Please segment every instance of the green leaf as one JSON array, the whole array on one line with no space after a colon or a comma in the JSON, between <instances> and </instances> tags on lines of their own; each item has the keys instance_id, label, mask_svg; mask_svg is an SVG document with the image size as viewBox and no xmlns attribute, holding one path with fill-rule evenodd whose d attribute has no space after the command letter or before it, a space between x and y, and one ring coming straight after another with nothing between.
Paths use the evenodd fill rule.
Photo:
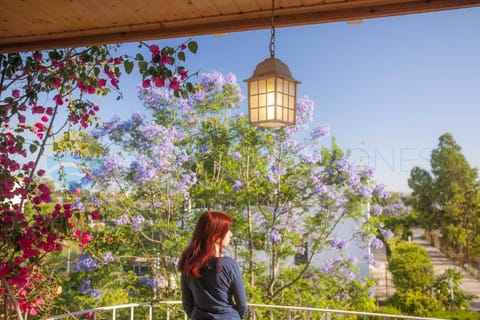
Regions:
<instances>
[{"instance_id":1,"label":"green leaf","mask_svg":"<svg viewBox=\"0 0 480 320\"><path fill-rule=\"evenodd\" d=\"M179 51L181 52L178 52L177 56L179 60L184 61L185 61L185 53L183 51Z\"/></svg>"},{"instance_id":2,"label":"green leaf","mask_svg":"<svg viewBox=\"0 0 480 320\"><path fill-rule=\"evenodd\" d=\"M124 67L127 74L130 74L133 70L134 65L133 62L132 62L128 60L127 59L124 63Z\"/></svg>"},{"instance_id":3,"label":"green leaf","mask_svg":"<svg viewBox=\"0 0 480 320\"><path fill-rule=\"evenodd\" d=\"M38 148L35 144L30 144L29 149L30 153L32 153L32 154L36 152Z\"/></svg>"},{"instance_id":4,"label":"green leaf","mask_svg":"<svg viewBox=\"0 0 480 320\"><path fill-rule=\"evenodd\" d=\"M191 52L195 54L196 53L198 49L198 45L196 41L190 41L188 44L188 48Z\"/></svg>"},{"instance_id":5,"label":"green leaf","mask_svg":"<svg viewBox=\"0 0 480 320\"><path fill-rule=\"evenodd\" d=\"M138 53L137 53L135 57L135 60L142 61L144 61L144 58L142 54Z\"/></svg>"},{"instance_id":6,"label":"green leaf","mask_svg":"<svg viewBox=\"0 0 480 320\"><path fill-rule=\"evenodd\" d=\"M147 62L143 61L140 61L138 64L140 72L142 73L146 71L148 66Z\"/></svg>"}]
</instances>

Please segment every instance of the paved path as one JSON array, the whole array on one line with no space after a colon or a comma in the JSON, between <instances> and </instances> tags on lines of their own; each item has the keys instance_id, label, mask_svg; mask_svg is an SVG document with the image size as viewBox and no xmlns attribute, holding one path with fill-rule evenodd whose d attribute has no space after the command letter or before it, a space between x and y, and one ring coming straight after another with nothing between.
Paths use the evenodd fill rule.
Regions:
<instances>
[{"instance_id":1,"label":"paved path","mask_svg":"<svg viewBox=\"0 0 480 320\"><path fill-rule=\"evenodd\" d=\"M480 281L476 279L444 254L424 239L423 233L423 229L412 229L413 235L412 241L417 243L426 249L434 266L434 275L441 275L447 268L451 268L461 272L464 278L460 286L462 290L467 293L479 296L471 302L472 309L480 313ZM376 289L378 301L383 301L395 292L391 280L392 278L386 267L386 258L385 249L372 250L372 252L375 258L380 264L379 268L370 267L370 276L378 281L377 290Z\"/></svg>"},{"instance_id":2,"label":"paved path","mask_svg":"<svg viewBox=\"0 0 480 320\"><path fill-rule=\"evenodd\" d=\"M447 268L451 268L456 270L460 272L464 277L460 286L463 291L467 293L477 295L477 298L471 301L472 310L480 311L480 281L476 279L470 274L468 273L453 260L449 258L437 248L432 245L428 241L424 239L424 233L423 229L412 229L413 235L412 241L416 242L422 246L426 249L434 266L434 274L439 275L443 273Z\"/></svg>"}]
</instances>

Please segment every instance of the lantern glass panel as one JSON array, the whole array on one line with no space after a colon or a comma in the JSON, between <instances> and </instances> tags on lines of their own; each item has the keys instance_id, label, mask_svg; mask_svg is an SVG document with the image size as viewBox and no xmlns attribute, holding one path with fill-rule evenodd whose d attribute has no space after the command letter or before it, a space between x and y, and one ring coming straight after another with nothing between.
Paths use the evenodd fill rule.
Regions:
<instances>
[{"instance_id":1,"label":"lantern glass panel","mask_svg":"<svg viewBox=\"0 0 480 320\"><path fill-rule=\"evenodd\" d=\"M266 80L266 84L267 88L266 87L267 92L273 92L275 89L275 78L269 78Z\"/></svg>"},{"instance_id":2,"label":"lantern glass panel","mask_svg":"<svg viewBox=\"0 0 480 320\"><path fill-rule=\"evenodd\" d=\"M250 83L250 93L251 95L255 95L258 94L258 81L253 81L251 82Z\"/></svg>"}]
</instances>

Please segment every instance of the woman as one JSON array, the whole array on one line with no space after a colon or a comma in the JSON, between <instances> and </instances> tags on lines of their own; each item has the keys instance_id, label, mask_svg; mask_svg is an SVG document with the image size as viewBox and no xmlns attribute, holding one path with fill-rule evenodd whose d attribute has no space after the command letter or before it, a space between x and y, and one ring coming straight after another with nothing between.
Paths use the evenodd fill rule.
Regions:
<instances>
[{"instance_id":1,"label":"woman","mask_svg":"<svg viewBox=\"0 0 480 320\"><path fill-rule=\"evenodd\" d=\"M190 244L182 254L178 266L181 274L182 301L184 310L192 320L214 319L219 320L230 320L246 318L248 314L245 291L239 267L237 263L232 257L222 256L222 249L227 247L232 236L231 230L232 218L224 213L218 212L206 211L200 217L194 230Z\"/></svg>"}]
</instances>

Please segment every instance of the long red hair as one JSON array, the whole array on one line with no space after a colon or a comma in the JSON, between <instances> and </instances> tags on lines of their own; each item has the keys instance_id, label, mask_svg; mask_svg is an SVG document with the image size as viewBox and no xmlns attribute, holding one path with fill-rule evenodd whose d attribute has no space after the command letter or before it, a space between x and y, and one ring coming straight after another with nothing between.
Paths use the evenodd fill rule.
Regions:
<instances>
[{"instance_id":1,"label":"long red hair","mask_svg":"<svg viewBox=\"0 0 480 320\"><path fill-rule=\"evenodd\" d=\"M232 218L226 214L221 212L205 211L200 217L193 232L191 241L188 247L183 251L178 264L178 270L187 276L200 277L200 269L205 266L209 267L209 262L216 254L215 244L222 241L232 226Z\"/></svg>"}]
</instances>

